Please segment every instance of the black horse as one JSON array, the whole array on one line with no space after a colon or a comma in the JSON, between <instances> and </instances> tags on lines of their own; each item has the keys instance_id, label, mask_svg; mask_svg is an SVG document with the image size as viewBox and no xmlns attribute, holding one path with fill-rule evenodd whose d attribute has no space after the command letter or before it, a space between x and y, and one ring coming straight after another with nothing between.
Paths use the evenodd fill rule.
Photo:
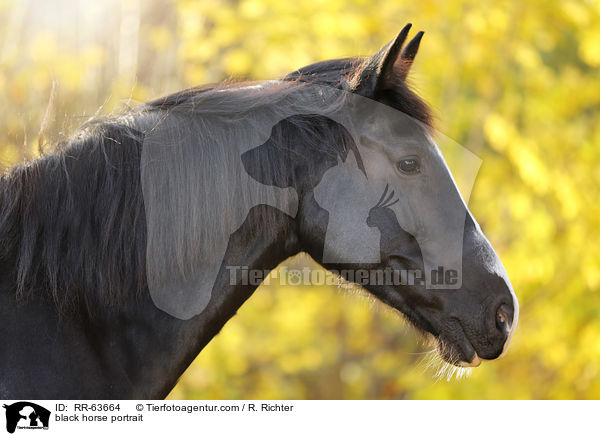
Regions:
<instances>
[{"instance_id":1,"label":"black horse","mask_svg":"<svg viewBox=\"0 0 600 436\"><path fill-rule=\"evenodd\" d=\"M501 262L462 201L435 145L410 143L410 156L383 162L394 154L378 139L373 110L363 116L365 136L357 139L342 123L317 111L292 114L273 124L269 139L263 145L243 150L237 163L244 173L230 171L226 160L211 157L209 146L200 142L173 161L180 149L171 148L161 161L144 155L161 136L152 135L166 118L193 112L196 127L187 129L192 142L218 122L225 123L227 135L235 135L237 119L256 110L268 113L294 91L311 85L340 90L407 114L414 122L411 132L426 135L431 119L427 106L404 83L421 40L422 32L404 46L410 24L391 42L369 59L352 58L327 61L301 68L275 83L258 85L241 84L191 89L143 105L121 115L89 122L75 138L52 153L4 173L0 183L0 398L73 399L165 398L187 366L253 293L256 287L231 278L231 267L242 265L254 270L269 270L303 250L327 268L427 268L427 256L436 256L436 251L412 221L427 227L427 217L440 225L450 219L447 207L463 208L459 237L462 266L461 285L454 289L432 289L424 283L405 286L364 285L377 298L402 312L414 325L436 337L442 358L458 366L476 366L482 359L493 360L505 352L518 318L518 304ZM385 173L401 201L396 202L385 192L378 205L365 194L372 210L362 221L369 231L379 231L378 261L348 262L337 235L329 240L335 210L325 207L320 192L336 171L347 167L356 168L360 183L379 183ZM295 196L284 208L267 202L249 203L240 223L222 213L240 198L229 196L210 197L210 190L237 176L243 185L250 179L263 187ZM168 271L181 271L183 285L199 263L217 264L205 302L178 317L174 312L197 304L184 293L174 306L161 292L164 288L178 295ZM427 202L425 193L434 189L418 180L435 180L439 174L439 186L454 200L435 197L442 209L421 218L402 215L404 201L412 202L413 193ZM204 238L226 227L222 256ZM209 232L191 225L200 214ZM343 194L350 188L333 186L333 193ZM404 150L401 134L397 138L397 150ZM175 163L174 169L164 172L165 162ZM169 137L183 133L176 124ZM212 201L219 202L221 208L211 208ZM340 257L328 259L327 250Z\"/></svg>"}]
</instances>

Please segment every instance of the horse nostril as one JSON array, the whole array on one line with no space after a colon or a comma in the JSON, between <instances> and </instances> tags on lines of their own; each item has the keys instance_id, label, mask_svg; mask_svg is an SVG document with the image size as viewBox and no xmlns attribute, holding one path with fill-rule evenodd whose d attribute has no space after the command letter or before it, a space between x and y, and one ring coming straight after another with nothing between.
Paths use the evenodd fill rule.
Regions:
<instances>
[{"instance_id":1,"label":"horse nostril","mask_svg":"<svg viewBox=\"0 0 600 436\"><path fill-rule=\"evenodd\" d=\"M496 324L499 329L504 332L508 332L510 328L509 323L509 317L508 313L510 312L510 309L505 303L498 308L496 316Z\"/></svg>"}]
</instances>

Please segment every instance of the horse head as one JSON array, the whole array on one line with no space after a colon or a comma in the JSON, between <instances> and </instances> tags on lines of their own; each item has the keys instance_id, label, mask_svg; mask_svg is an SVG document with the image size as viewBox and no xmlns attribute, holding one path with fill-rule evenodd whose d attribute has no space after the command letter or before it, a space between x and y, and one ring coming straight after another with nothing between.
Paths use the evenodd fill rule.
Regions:
<instances>
[{"instance_id":1,"label":"horse head","mask_svg":"<svg viewBox=\"0 0 600 436\"><path fill-rule=\"evenodd\" d=\"M272 138L282 136L277 129L286 132L288 140L275 144L264 144L243 157L246 171L260 183L293 188L298 192L299 206L296 218L302 248L325 267L331 269L389 269L393 271L420 270L419 280L409 284L381 283L359 283L376 297L401 312L418 328L430 333L437 339L438 349L443 359L458 366L476 366L483 360L497 359L506 351L518 320L518 302L502 263L465 204L446 162L434 140L426 105L406 86L406 77L417 51L423 32L403 46L411 25L407 25L395 39L349 73L334 81L325 64L306 67L293 74L291 78L318 82L320 74L326 76L326 85L336 85L353 97L345 99L349 117L339 117L338 122L330 120L328 133L311 139L297 123L284 120L273 128ZM321 126L327 124L322 115L304 115L306 124L316 121ZM263 162L274 162L281 171L263 171Z\"/></svg>"}]
</instances>

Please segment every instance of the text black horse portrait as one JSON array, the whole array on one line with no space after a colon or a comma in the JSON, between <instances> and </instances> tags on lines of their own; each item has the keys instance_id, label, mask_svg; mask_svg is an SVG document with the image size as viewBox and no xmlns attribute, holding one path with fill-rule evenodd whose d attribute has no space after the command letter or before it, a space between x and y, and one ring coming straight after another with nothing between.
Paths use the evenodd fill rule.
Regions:
<instances>
[{"instance_id":1,"label":"text black horse portrait","mask_svg":"<svg viewBox=\"0 0 600 436\"><path fill-rule=\"evenodd\" d=\"M327 269L420 271L425 275L440 265L452 265L458 272L446 286L432 286L428 278L398 285L386 281L363 284L368 292L403 314L413 325L436 338L440 355L446 362L463 367L500 357L507 349L518 319L518 303L501 262L464 203L439 150L431 138L431 116L427 105L406 86L406 78L423 35L422 31L404 45L410 25L372 57L331 60L307 66L273 82L218 85L187 90L142 105L120 115L87 122L78 135L53 152L4 173L0 185L0 397L42 399L165 398L190 363L257 288L231 277L232 268L270 270L298 252L306 252ZM390 122L389 112L404 116Z\"/></svg>"}]
</instances>

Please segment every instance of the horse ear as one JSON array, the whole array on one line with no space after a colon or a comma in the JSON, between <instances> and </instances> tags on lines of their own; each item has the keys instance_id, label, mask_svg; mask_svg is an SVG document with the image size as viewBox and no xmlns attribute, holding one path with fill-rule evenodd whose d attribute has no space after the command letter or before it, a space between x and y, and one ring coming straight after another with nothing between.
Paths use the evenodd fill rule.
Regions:
<instances>
[{"instance_id":1,"label":"horse ear","mask_svg":"<svg viewBox=\"0 0 600 436\"><path fill-rule=\"evenodd\" d=\"M374 55L365 61L354 76L349 83L351 90L357 93L374 99L380 91L393 89L405 81L411 66L418 50L424 32L420 31L403 49L404 42L412 25L408 22L395 38L383 47Z\"/></svg>"},{"instance_id":2,"label":"horse ear","mask_svg":"<svg viewBox=\"0 0 600 436\"><path fill-rule=\"evenodd\" d=\"M406 36L401 32L392 43L392 45L384 60L377 78L377 89L393 89L398 81L405 82L407 76L418 50L424 31L419 31L415 37L400 51L402 45Z\"/></svg>"}]
</instances>

